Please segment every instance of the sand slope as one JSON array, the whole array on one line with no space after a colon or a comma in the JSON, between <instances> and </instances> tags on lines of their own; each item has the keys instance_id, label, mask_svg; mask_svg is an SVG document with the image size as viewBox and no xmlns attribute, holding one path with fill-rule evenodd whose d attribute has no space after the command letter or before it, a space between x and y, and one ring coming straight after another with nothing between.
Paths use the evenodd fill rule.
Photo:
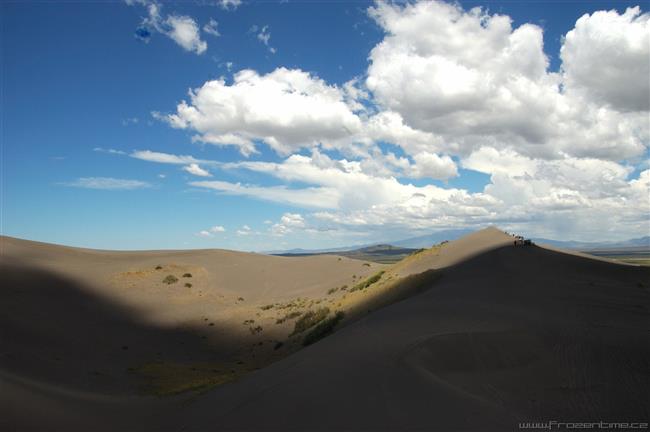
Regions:
<instances>
[{"instance_id":1,"label":"sand slope","mask_svg":"<svg viewBox=\"0 0 650 432\"><path fill-rule=\"evenodd\" d=\"M650 416L645 401L650 399L650 276L648 268L618 265L535 247L511 247L511 236L491 228L407 258L391 268L331 257L283 258L219 251L109 253L69 249L8 239L1 267L11 289L3 287L0 320L3 344L0 356L0 425L23 430L402 430L515 430L518 421L543 419L640 421ZM286 302L301 294L327 305L363 309L374 300L384 306L406 283L423 285L404 292L418 294L351 320L336 333L277 362L203 394L158 398L128 396L132 383L124 369L135 360L144 361L161 350L166 361L228 362L233 352L241 353L241 340L267 343L266 329L280 312L276 307L262 311L258 307L266 301ZM159 263L165 273L192 270L196 283L207 295L188 300L168 286L150 285L160 279ZM362 291L322 294L329 287L350 284L381 269L387 271L379 282ZM262 335L241 334L240 318L251 314L266 327ZM203 306L217 311L210 328L200 319ZM436 277L414 277L423 271ZM58 360L66 356L71 359L62 366ZM96 369L112 378L92 373Z\"/></svg>"},{"instance_id":2,"label":"sand slope","mask_svg":"<svg viewBox=\"0 0 650 432\"><path fill-rule=\"evenodd\" d=\"M2 237L0 264L3 280L0 296L0 337L0 372L31 382L106 395L131 395L141 393L150 375L165 378L184 368L189 379L206 380L199 372L207 372L210 383L232 378L288 354L299 347L299 340L286 341L293 325L292 319L278 325L277 320L291 310L305 311L332 304L326 291L374 272L381 265L331 256L288 258L220 250L119 252L79 249ZM162 281L170 274L178 280L168 285ZM177 387L167 385L168 389L148 389L165 393ZM285 343L280 349L274 349L279 340ZM296 306L282 308L287 302Z\"/></svg>"},{"instance_id":3,"label":"sand slope","mask_svg":"<svg viewBox=\"0 0 650 432\"><path fill-rule=\"evenodd\" d=\"M232 385L215 390L181 413L177 423L195 430L217 423L225 430L516 430L518 421L545 419L584 421L606 419L624 421L649 419L650 381L650 280L647 268L621 266L553 252L541 248L504 246L479 255L445 271L443 278L429 291L378 311L340 331L325 340Z\"/></svg>"}]
</instances>

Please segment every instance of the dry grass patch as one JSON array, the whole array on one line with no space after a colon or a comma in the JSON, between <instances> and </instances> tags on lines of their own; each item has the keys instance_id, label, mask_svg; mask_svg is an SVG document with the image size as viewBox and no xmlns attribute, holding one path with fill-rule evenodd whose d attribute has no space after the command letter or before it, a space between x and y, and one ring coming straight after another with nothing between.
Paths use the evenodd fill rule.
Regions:
<instances>
[{"instance_id":1,"label":"dry grass patch","mask_svg":"<svg viewBox=\"0 0 650 432\"><path fill-rule=\"evenodd\" d=\"M236 370L222 363L187 363L165 362L151 362L136 368L130 368L129 371L137 375L144 381L143 392L147 394L159 396L168 396L190 391L205 391L209 389L236 379L248 371L240 369Z\"/></svg>"}]
</instances>

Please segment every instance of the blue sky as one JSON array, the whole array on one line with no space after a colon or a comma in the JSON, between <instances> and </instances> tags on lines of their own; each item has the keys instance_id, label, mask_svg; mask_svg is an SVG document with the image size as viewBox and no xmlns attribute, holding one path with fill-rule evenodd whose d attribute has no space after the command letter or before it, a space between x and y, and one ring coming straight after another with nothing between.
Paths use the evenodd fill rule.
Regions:
<instances>
[{"instance_id":1,"label":"blue sky","mask_svg":"<svg viewBox=\"0 0 650 432\"><path fill-rule=\"evenodd\" d=\"M624 14L639 2L486 2L381 4L370 2L251 2L220 4L216 1L164 2L135 1L125 2L2 2L2 234L69 245L114 249L199 248L214 247L247 250L327 247L398 239L442 229L493 224L532 235L590 240L648 236L648 112L638 95L647 95L647 2L635 13ZM403 60L413 79L404 81L392 66ZM555 130L574 130L577 123L584 129L569 137L556 136ZM499 16L511 17L510 29L496 30ZM483 92L491 100L485 108L470 96ZM473 20L484 23L465 32L459 25ZM591 62L608 80L583 70ZM524 101L525 93L536 95L535 102ZM515 32L532 23L531 32ZM183 100L194 114L179 108ZM408 29L422 24L417 35ZM537 65L545 53L548 64ZM295 91L291 98L274 98ZM575 22L588 13L581 26Z\"/></svg>"}]
</instances>

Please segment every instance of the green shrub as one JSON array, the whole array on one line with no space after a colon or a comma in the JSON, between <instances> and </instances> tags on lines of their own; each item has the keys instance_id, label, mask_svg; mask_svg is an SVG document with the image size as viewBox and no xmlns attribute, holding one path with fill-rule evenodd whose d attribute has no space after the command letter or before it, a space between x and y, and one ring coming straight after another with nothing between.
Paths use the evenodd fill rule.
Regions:
<instances>
[{"instance_id":1,"label":"green shrub","mask_svg":"<svg viewBox=\"0 0 650 432\"><path fill-rule=\"evenodd\" d=\"M333 288L332 288L327 291L328 296L329 295L333 294L337 291L338 291L339 288L337 287Z\"/></svg>"},{"instance_id":2,"label":"green shrub","mask_svg":"<svg viewBox=\"0 0 650 432\"><path fill-rule=\"evenodd\" d=\"M192 284L190 283L185 283L185 284L184 286L188 288L191 288L192 286Z\"/></svg>"},{"instance_id":3,"label":"green shrub","mask_svg":"<svg viewBox=\"0 0 650 432\"><path fill-rule=\"evenodd\" d=\"M363 267L364 266L370 267L370 264L368 263L363 263Z\"/></svg>"},{"instance_id":4,"label":"green shrub","mask_svg":"<svg viewBox=\"0 0 650 432\"><path fill-rule=\"evenodd\" d=\"M350 289L350 293L351 292L359 290L362 290L379 281L384 273L384 271L381 271L377 273L368 278L364 281L360 282Z\"/></svg>"},{"instance_id":5,"label":"green shrub","mask_svg":"<svg viewBox=\"0 0 650 432\"><path fill-rule=\"evenodd\" d=\"M309 311L303 315L300 319L296 321L293 332L290 335L294 335L302 332L306 330L315 325L321 321L326 318L330 311L326 306L315 311Z\"/></svg>"},{"instance_id":6,"label":"green shrub","mask_svg":"<svg viewBox=\"0 0 650 432\"><path fill-rule=\"evenodd\" d=\"M182 277L185 278L191 278L192 276L192 274L190 273L184 273Z\"/></svg>"},{"instance_id":7,"label":"green shrub","mask_svg":"<svg viewBox=\"0 0 650 432\"><path fill-rule=\"evenodd\" d=\"M344 312L339 311L332 317L330 317L322 321L318 324L311 330L307 334L303 340L303 345L306 346L314 343L328 335L332 333L337 324L344 318Z\"/></svg>"},{"instance_id":8,"label":"green shrub","mask_svg":"<svg viewBox=\"0 0 650 432\"><path fill-rule=\"evenodd\" d=\"M276 324L281 324L288 320L295 318L303 314L302 313L301 311L294 311L288 313L282 317L276 320Z\"/></svg>"},{"instance_id":9,"label":"green shrub","mask_svg":"<svg viewBox=\"0 0 650 432\"><path fill-rule=\"evenodd\" d=\"M159 265L154 268L157 270L161 270L163 267Z\"/></svg>"},{"instance_id":10,"label":"green shrub","mask_svg":"<svg viewBox=\"0 0 650 432\"><path fill-rule=\"evenodd\" d=\"M178 280L179 279L172 275L168 275L163 279L163 283L168 284L173 284L177 282Z\"/></svg>"}]
</instances>

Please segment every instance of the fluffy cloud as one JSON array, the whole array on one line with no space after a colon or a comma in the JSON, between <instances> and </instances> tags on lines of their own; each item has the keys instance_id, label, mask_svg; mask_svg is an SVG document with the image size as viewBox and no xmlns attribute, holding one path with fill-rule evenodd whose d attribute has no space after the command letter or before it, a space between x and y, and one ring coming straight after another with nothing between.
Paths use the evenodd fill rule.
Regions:
<instances>
[{"instance_id":1,"label":"fluffy cloud","mask_svg":"<svg viewBox=\"0 0 650 432\"><path fill-rule=\"evenodd\" d=\"M212 175L206 170L202 168L197 164L195 163L191 163L190 165L183 167L183 170L189 173L190 174L201 177L211 177Z\"/></svg>"},{"instance_id":2,"label":"fluffy cloud","mask_svg":"<svg viewBox=\"0 0 650 432\"><path fill-rule=\"evenodd\" d=\"M435 154L423 152L417 154L413 157L415 161L415 165L412 174L413 177L420 178L426 177L436 179L447 179L458 175L456 165L452 159L448 156L441 157Z\"/></svg>"},{"instance_id":3,"label":"fluffy cloud","mask_svg":"<svg viewBox=\"0 0 650 432\"><path fill-rule=\"evenodd\" d=\"M290 233L295 229L300 229L305 228L306 224L304 219L301 214L295 213L285 213L283 215L278 223L274 224L270 227L270 231L272 235L279 236L283 236Z\"/></svg>"},{"instance_id":4,"label":"fluffy cloud","mask_svg":"<svg viewBox=\"0 0 650 432\"><path fill-rule=\"evenodd\" d=\"M202 237L212 237L216 234L222 233L226 231L226 229L222 226L217 225L212 227L207 230L202 230L196 234Z\"/></svg>"},{"instance_id":5,"label":"fluffy cloud","mask_svg":"<svg viewBox=\"0 0 650 432\"><path fill-rule=\"evenodd\" d=\"M191 18L187 16L170 15L165 22L170 27L166 34L187 51L192 51L197 54L201 54L207 50L207 43L200 38L199 28L196 22Z\"/></svg>"},{"instance_id":6,"label":"fluffy cloud","mask_svg":"<svg viewBox=\"0 0 650 432\"><path fill-rule=\"evenodd\" d=\"M568 86L584 92L588 97L607 104L620 111L648 111L650 107L650 29L650 13L641 14L639 6L632 8L628 8L624 14L620 15L615 11L599 11L590 15L586 14L577 21L574 29L567 33L561 51L562 64Z\"/></svg>"},{"instance_id":7,"label":"fluffy cloud","mask_svg":"<svg viewBox=\"0 0 650 432\"><path fill-rule=\"evenodd\" d=\"M435 147L449 153L464 155L483 146L515 149L522 154L550 159L570 156L607 158L614 160L640 156L644 151L644 137L648 136L647 116L630 115L574 95L571 85L585 85L580 70L570 62L564 66L567 77L548 71L548 61L543 49L542 28L528 23L513 29L510 17L488 14L478 8L466 12L457 5L431 1L402 5L379 3L370 9L370 14L386 32L384 40L372 49L366 84L383 110L399 114L406 127L433 135L429 139ZM603 49L608 52L610 33L614 33L612 47L618 47L621 30L595 23L604 45L594 35L583 36L590 18L583 17L574 32L570 32L563 48L563 59L579 59L575 52L584 53L591 61L583 71L600 70L594 75L611 74L617 84L609 84L607 76L590 76L594 81L588 88L624 87L629 93L629 82L617 80L625 76L617 72L633 64L631 74L645 83L639 91L647 101L647 67L648 56L643 53L648 44L640 43L644 48L624 50L623 58L630 60L620 67L618 55L601 55ZM610 19L631 32L630 39L647 41L649 33L646 17L634 19L635 13L629 11L622 17L615 12L608 12Z\"/></svg>"},{"instance_id":8,"label":"fluffy cloud","mask_svg":"<svg viewBox=\"0 0 650 432\"><path fill-rule=\"evenodd\" d=\"M136 180L105 177L83 177L71 182L63 183L64 185L69 186L89 189L110 190L131 190L151 187L151 184L147 182Z\"/></svg>"},{"instance_id":9,"label":"fluffy cloud","mask_svg":"<svg viewBox=\"0 0 650 432\"><path fill-rule=\"evenodd\" d=\"M281 154L288 154L301 148L314 146L320 143L327 146L335 146L338 141L361 129L361 122L344 101L344 93L337 87L328 85L322 80L302 71L280 68L263 76L252 70L242 70L234 75L234 81L230 86L222 79L207 82L200 88L190 92L190 103L183 101L178 105L176 113L165 117L173 127L197 131L196 140L217 145L235 145L246 155L256 152L255 141L262 141Z\"/></svg>"},{"instance_id":10,"label":"fluffy cloud","mask_svg":"<svg viewBox=\"0 0 650 432\"><path fill-rule=\"evenodd\" d=\"M143 20L141 24L136 30L136 37L146 42L150 39L153 31L166 35L187 51L195 52L197 54L203 54L207 49L207 43L200 38L200 29L194 19L188 16L171 14L164 18L161 13L162 6L155 1L147 0L127 0L126 3L131 6L136 5L146 6L148 15ZM214 29L216 32L216 25Z\"/></svg>"},{"instance_id":11,"label":"fluffy cloud","mask_svg":"<svg viewBox=\"0 0 650 432\"><path fill-rule=\"evenodd\" d=\"M236 231L236 234L242 236L246 236L251 234L252 232L251 228L247 225L243 225L240 229Z\"/></svg>"}]
</instances>

